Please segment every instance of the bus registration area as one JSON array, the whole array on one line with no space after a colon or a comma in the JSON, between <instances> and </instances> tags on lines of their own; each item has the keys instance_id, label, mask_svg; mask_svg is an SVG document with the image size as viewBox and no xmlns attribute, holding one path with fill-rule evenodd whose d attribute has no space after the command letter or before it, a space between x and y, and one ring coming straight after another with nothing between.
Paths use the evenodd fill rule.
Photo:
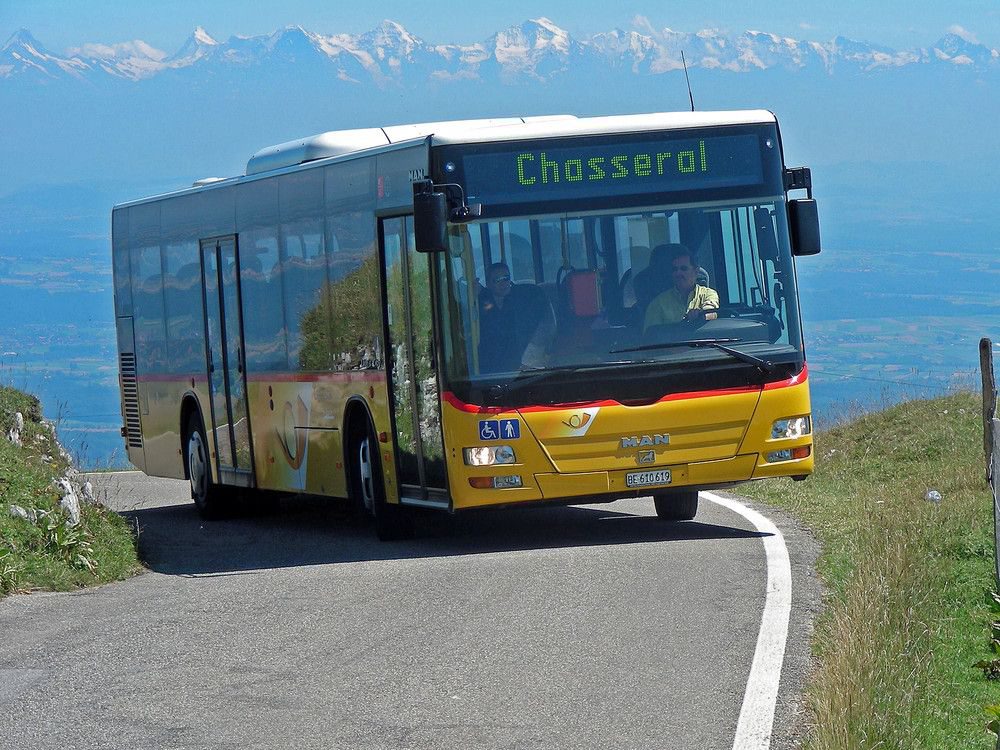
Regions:
<instances>
[{"instance_id":1,"label":"bus registration area","mask_svg":"<svg viewBox=\"0 0 1000 750\"><path fill-rule=\"evenodd\" d=\"M671 471L668 469L660 470L637 472L630 472L626 474L626 486L630 488L636 488L649 487L661 485L666 485L671 483Z\"/></svg>"}]
</instances>

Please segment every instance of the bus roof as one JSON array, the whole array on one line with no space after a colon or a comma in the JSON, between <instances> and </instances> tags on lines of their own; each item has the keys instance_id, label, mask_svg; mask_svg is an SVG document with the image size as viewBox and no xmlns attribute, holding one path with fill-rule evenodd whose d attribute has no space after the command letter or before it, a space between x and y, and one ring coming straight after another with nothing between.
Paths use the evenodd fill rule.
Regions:
<instances>
[{"instance_id":1,"label":"bus roof","mask_svg":"<svg viewBox=\"0 0 1000 750\"><path fill-rule=\"evenodd\" d=\"M267 147L254 154L248 162L245 174L228 178L209 178L197 181L189 188L118 204L116 209L149 201L238 182L247 177L258 178L276 171L336 157L346 157L363 152L385 148L430 137L433 146L608 134L746 124L764 124L777 122L774 114L766 110L671 112L579 118L572 115L556 115L448 121L332 131Z\"/></svg>"},{"instance_id":2,"label":"bus roof","mask_svg":"<svg viewBox=\"0 0 1000 750\"><path fill-rule=\"evenodd\" d=\"M636 132L650 130L691 128L733 124L767 123L776 121L774 115L764 110L743 111L658 113L581 118L570 115L560 115L452 121L333 131L268 147L257 152L247 163L246 175L250 176L308 162L431 136L433 145L487 142L567 136Z\"/></svg>"},{"instance_id":3,"label":"bus roof","mask_svg":"<svg viewBox=\"0 0 1000 750\"><path fill-rule=\"evenodd\" d=\"M691 112L676 112L545 120L526 121L519 125L500 125L486 129L474 130L455 127L444 127L432 134L432 145L445 145L544 138L642 132L650 130L681 129L727 125L775 123L776 119L773 113L765 110L744 110L740 111Z\"/></svg>"},{"instance_id":4,"label":"bus roof","mask_svg":"<svg viewBox=\"0 0 1000 750\"><path fill-rule=\"evenodd\" d=\"M506 126L521 127L530 123L549 123L577 119L571 115L554 115L550 116L482 119L421 123L372 128L332 131L267 147L254 154L247 164L246 175L253 175L324 158L345 155L359 151L426 137L443 130L461 132L491 131L495 128Z\"/></svg>"}]
</instances>

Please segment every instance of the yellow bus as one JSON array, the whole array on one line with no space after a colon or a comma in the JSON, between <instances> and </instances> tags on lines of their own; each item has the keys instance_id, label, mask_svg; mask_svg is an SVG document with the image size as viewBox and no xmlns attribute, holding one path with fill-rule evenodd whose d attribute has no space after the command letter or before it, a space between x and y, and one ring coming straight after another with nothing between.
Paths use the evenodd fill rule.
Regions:
<instances>
[{"instance_id":1,"label":"yellow bus","mask_svg":"<svg viewBox=\"0 0 1000 750\"><path fill-rule=\"evenodd\" d=\"M433 123L331 132L263 149L252 157L241 177L199 180L190 188L117 206L113 209L113 267L124 437L130 462L149 475L189 479L197 511L210 518L259 491L348 498L372 515L383 540L407 534L414 506L448 511L547 502L596 502L651 495L659 518L684 521L696 515L699 491L767 477L805 478L813 469L812 422L793 257L819 252L819 227L808 168L785 168L776 118L768 111L666 113L588 118L561 116Z\"/></svg>"}]
</instances>

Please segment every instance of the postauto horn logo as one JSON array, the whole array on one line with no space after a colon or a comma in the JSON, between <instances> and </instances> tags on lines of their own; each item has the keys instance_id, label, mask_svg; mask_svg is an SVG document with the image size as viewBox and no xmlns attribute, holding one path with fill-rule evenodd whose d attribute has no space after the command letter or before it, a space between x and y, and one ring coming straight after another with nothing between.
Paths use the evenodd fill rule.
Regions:
<instances>
[{"instance_id":1,"label":"postauto horn logo","mask_svg":"<svg viewBox=\"0 0 1000 750\"><path fill-rule=\"evenodd\" d=\"M580 437L586 434L592 425L600 408L589 408L574 412L565 419L560 422L566 428L565 433L571 437Z\"/></svg>"}]
</instances>

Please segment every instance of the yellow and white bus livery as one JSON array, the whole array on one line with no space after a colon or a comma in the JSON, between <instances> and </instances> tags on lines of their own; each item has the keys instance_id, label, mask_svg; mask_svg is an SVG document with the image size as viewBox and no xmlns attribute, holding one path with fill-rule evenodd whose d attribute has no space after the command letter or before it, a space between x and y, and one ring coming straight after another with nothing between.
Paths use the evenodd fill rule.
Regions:
<instances>
[{"instance_id":1,"label":"yellow and white bus livery","mask_svg":"<svg viewBox=\"0 0 1000 750\"><path fill-rule=\"evenodd\" d=\"M254 492L300 493L350 499L373 515L380 539L406 534L410 505L447 511L538 502L596 502L651 494L659 518L689 520L697 513L698 491L766 477L805 478L813 469L812 422L793 257L819 252L819 227L808 168L785 168L776 118L766 111L668 113L588 118L561 116L423 124L331 132L265 149L252 156L242 177L199 181L191 188L114 207L112 249L123 425L129 460L149 475L189 479L195 505L208 518Z\"/></svg>"}]
</instances>

